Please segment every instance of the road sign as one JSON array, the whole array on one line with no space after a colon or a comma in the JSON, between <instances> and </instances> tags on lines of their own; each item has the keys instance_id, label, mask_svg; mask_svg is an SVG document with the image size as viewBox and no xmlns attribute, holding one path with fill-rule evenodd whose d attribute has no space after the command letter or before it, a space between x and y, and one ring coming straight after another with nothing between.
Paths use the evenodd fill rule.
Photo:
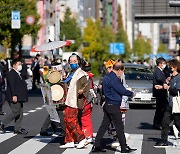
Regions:
<instances>
[{"instance_id":1,"label":"road sign","mask_svg":"<svg viewBox=\"0 0 180 154\"><path fill-rule=\"evenodd\" d=\"M113 54L119 55L120 54L124 54L125 50L124 43L110 43L110 53Z\"/></svg>"},{"instance_id":2,"label":"road sign","mask_svg":"<svg viewBox=\"0 0 180 154\"><path fill-rule=\"evenodd\" d=\"M21 25L20 15L20 11L12 11L11 14L11 28L14 29L20 29Z\"/></svg>"},{"instance_id":3,"label":"road sign","mask_svg":"<svg viewBox=\"0 0 180 154\"><path fill-rule=\"evenodd\" d=\"M30 16L32 15L26 17L26 22L29 26L30 25L34 24L35 20L34 16Z\"/></svg>"}]
</instances>

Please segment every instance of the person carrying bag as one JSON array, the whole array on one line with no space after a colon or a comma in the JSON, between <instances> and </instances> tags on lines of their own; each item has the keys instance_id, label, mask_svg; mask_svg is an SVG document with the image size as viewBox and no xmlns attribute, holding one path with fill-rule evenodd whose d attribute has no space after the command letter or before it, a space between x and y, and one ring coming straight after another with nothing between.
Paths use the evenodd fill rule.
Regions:
<instances>
[{"instance_id":1,"label":"person carrying bag","mask_svg":"<svg viewBox=\"0 0 180 154\"><path fill-rule=\"evenodd\" d=\"M162 88L167 90L169 92L168 103L167 108L166 106L166 111L165 111L163 119L162 124L161 138L162 140L154 145L155 148L164 148L168 146L168 135L170 128L170 126L169 126L172 121L174 121L174 125L175 125L178 131L180 131L180 113L178 110L177 104L177 100L179 101L179 94L178 94L180 91L180 63L178 60L174 59L169 62L170 69L171 67L172 75L169 84L165 84L162 86L159 85L158 88ZM177 97L178 99L176 99Z\"/></svg>"}]
</instances>

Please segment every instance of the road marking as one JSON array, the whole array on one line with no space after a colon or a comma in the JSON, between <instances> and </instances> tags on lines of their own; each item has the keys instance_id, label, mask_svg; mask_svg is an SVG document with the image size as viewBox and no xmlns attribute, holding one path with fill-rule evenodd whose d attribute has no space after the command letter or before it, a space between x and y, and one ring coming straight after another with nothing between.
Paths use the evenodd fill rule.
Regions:
<instances>
[{"instance_id":1,"label":"road marking","mask_svg":"<svg viewBox=\"0 0 180 154\"><path fill-rule=\"evenodd\" d=\"M24 116L28 115L30 113L23 113Z\"/></svg>"},{"instance_id":2,"label":"road marking","mask_svg":"<svg viewBox=\"0 0 180 154\"><path fill-rule=\"evenodd\" d=\"M65 150L62 154L89 154L93 146L92 144L88 144L85 148L81 149L71 148Z\"/></svg>"},{"instance_id":3,"label":"road marking","mask_svg":"<svg viewBox=\"0 0 180 154\"><path fill-rule=\"evenodd\" d=\"M37 107L36 110L40 110L44 108L41 107Z\"/></svg>"},{"instance_id":4,"label":"road marking","mask_svg":"<svg viewBox=\"0 0 180 154\"><path fill-rule=\"evenodd\" d=\"M28 112L32 113L37 111L35 110L31 110L29 111Z\"/></svg>"},{"instance_id":5,"label":"road marking","mask_svg":"<svg viewBox=\"0 0 180 154\"><path fill-rule=\"evenodd\" d=\"M48 137L43 136L43 137L39 134L37 135L33 138L22 144L12 151L8 153L11 154L24 154L30 152L31 154L35 154L36 153L44 147L55 138L59 135L54 135L54 134L51 136L46 136Z\"/></svg>"},{"instance_id":6,"label":"road marking","mask_svg":"<svg viewBox=\"0 0 180 154\"><path fill-rule=\"evenodd\" d=\"M175 137L173 136L168 136L168 142L169 140L168 144L170 145L166 148L165 149L167 154L180 154L180 137L179 139L175 139Z\"/></svg>"},{"instance_id":7,"label":"road marking","mask_svg":"<svg viewBox=\"0 0 180 154\"><path fill-rule=\"evenodd\" d=\"M137 149L137 151L133 152L137 154L141 154L142 146L143 138L143 134L129 134L130 136L128 140L127 141L128 146L130 146L130 148ZM116 152L115 153L115 154L119 154L119 151L121 151L121 149L122 148L118 147Z\"/></svg>"},{"instance_id":8,"label":"road marking","mask_svg":"<svg viewBox=\"0 0 180 154\"><path fill-rule=\"evenodd\" d=\"M15 136L16 134L8 132L7 130L6 133L2 134L0 134L0 143L4 142L4 141L9 139L10 138Z\"/></svg>"}]
</instances>

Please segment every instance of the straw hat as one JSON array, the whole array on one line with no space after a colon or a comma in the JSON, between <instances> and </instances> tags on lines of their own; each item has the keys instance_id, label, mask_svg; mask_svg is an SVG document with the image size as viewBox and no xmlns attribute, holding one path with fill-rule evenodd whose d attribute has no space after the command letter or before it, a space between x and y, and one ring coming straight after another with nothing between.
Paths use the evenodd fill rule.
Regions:
<instances>
[{"instance_id":1,"label":"straw hat","mask_svg":"<svg viewBox=\"0 0 180 154\"><path fill-rule=\"evenodd\" d=\"M48 77L49 82L53 84L54 84L60 81L61 77L61 76L60 72L56 71L54 71L50 73Z\"/></svg>"},{"instance_id":2,"label":"straw hat","mask_svg":"<svg viewBox=\"0 0 180 154\"><path fill-rule=\"evenodd\" d=\"M114 67L113 66L116 62L115 61L110 59L110 60L107 61L105 65L106 68L110 67Z\"/></svg>"},{"instance_id":3,"label":"straw hat","mask_svg":"<svg viewBox=\"0 0 180 154\"><path fill-rule=\"evenodd\" d=\"M64 94L64 92L63 88L59 85L55 85L51 86L52 99L53 101L57 101L61 100Z\"/></svg>"}]
</instances>

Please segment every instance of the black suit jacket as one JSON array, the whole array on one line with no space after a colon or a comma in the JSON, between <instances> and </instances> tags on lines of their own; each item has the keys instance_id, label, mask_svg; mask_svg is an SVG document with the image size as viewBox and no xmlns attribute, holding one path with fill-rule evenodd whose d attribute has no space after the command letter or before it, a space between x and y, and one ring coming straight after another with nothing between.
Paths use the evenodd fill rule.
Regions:
<instances>
[{"instance_id":1,"label":"black suit jacket","mask_svg":"<svg viewBox=\"0 0 180 154\"><path fill-rule=\"evenodd\" d=\"M163 74L163 70L162 72L158 67L155 67L154 70L153 77L153 96L156 97L160 96L161 97L166 97L167 95L167 90L163 89L155 89L154 85L155 86L156 85L162 85L162 87L165 82L166 84L166 78L164 72Z\"/></svg>"},{"instance_id":2,"label":"black suit jacket","mask_svg":"<svg viewBox=\"0 0 180 154\"><path fill-rule=\"evenodd\" d=\"M13 96L17 96L18 103L19 102L24 102L28 101L28 94L27 85L24 79L20 77L18 73L13 69L9 72L8 71L7 78L7 86L6 95L6 99L8 102L12 102L12 98Z\"/></svg>"}]
</instances>

